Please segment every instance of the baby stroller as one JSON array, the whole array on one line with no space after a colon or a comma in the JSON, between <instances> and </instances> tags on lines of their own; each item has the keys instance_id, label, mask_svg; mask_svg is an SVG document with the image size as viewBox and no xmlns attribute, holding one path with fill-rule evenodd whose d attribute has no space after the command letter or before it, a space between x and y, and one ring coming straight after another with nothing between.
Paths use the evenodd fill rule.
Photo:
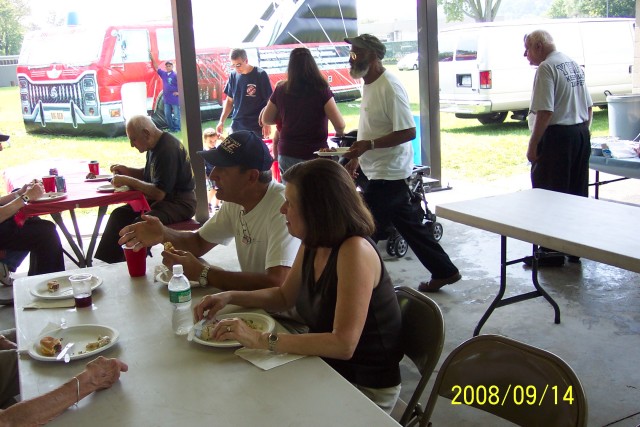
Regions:
<instances>
[{"instance_id":1,"label":"baby stroller","mask_svg":"<svg viewBox=\"0 0 640 427\"><path fill-rule=\"evenodd\" d=\"M431 189L431 184L438 181L437 180L429 178L430 170L429 166L416 165L407 181L409 188L411 203L420 205L417 211L421 213L422 221L429 229L436 241L439 241L443 235L443 226L436 219L436 215L429 210L426 195ZM388 255L400 258L406 255L408 248L408 244L392 225L385 232L387 241L386 248ZM341 147L348 147L357 140L357 131L352 131L342 136L330 138ZM363 173L359 169L355 184L361 189L366 188L367 180ZM349 161L345 158L341 158L339 163L344 164Z\"/></svg>"}]
</instances>

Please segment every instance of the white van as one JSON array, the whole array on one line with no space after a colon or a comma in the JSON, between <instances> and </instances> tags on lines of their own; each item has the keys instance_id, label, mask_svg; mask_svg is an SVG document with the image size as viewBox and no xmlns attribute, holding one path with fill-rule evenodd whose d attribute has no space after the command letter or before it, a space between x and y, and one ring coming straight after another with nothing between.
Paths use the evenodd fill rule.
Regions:
<instances>
[{"instance_id":1,"label":"white van","mask_svg":"<svg viewBox=\"0 0 640 427\"><path fill-rule=\"evenodd\" d=\"M460 118L477 118L482 124L500 123L505 120L509 111L513 112L512 118L524 120L528 111L535 68L530 65L524 55L524 36L536 29L546 29L553 37L557 50L567 54L585 69L586 82L595 105L606 105L606 91L615 95L630 94L632 90L632 67L634 60L634 19L566 19L525 22L518 21L470 24L442 29L438 35L439 58L440 111L453 113Z\"/></svg>"}]
</instances>

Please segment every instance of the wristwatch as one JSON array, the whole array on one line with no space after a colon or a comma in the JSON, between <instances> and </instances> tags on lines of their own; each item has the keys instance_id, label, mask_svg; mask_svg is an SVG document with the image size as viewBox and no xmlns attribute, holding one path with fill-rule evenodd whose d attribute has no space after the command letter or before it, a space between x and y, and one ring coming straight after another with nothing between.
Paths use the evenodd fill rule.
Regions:
<instances>
[{"instance_id":1,"label":"wristwatch","mask_svg":"<svg viewBox=\"0 0 640 427\"><path fill-rule=\"evenodd\" d=\"M370 141L370 148L371 150L375 149L375 141L376 140L372 139Z\"/></svg>"},{"instance_id":2,"label":"wristwatch","mask_svg":"<svg viewBox=\"0 0 640 427\"><path fill-rule=\"evenodd\" d=\"M210 269L210 266L205 266L202 271L199 277L198 281L200 286L202 287L206 287L208 283L208 273Z\"/></svg>"},{"instance_id":3,"label":"wristwatch","mask_svg":"<svg viewBox=\"0 0 640 427\"><path fill-rule=\"evenodd\" d=\"M273 332L269 334L268 339L268 350L272 352L276 352L275 348L278 341L278 337L277 333L273 333Z\"/></svg>"},{"instance_id":4,"label":"wristwatch","mask_svg":"<svg viewBox=\"0 0 640 427\"><path fill-rule=\"evenodd\" d=\"M25 194L21 195L20 197L23 201L25 204L30 202L30 197Z\"/></svg>"}]
</instances>

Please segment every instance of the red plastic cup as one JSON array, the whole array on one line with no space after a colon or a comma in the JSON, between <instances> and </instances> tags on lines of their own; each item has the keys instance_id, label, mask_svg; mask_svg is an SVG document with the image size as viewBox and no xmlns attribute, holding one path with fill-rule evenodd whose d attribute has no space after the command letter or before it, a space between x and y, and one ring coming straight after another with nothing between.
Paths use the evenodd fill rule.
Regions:
<instances>
[{"instance_id":1,"label":"red plastic cup","mask_svg":"<svg viewBox=\"0 0 640 427\"><path fill-rule=\"evenodd\" d=\"M55 192L56 190L56 185L55 180L56 176L52 175L50 175L42 178L43 185L45 192L49 193L50 192Z\"/></svg>"},{"instance_id":2,"label":"red plastic cup","mask_svg":"<svg viewBox=\"0 0 640 427\"><path fill-rule=\"evenodd\" d=\"M90 161L88 165L90 173L91 173L97 176L98 174L99 176L99 162L94 160L95 161Z\"/></svg>"},{"instance_id":3,"label":"red plastic cup","mask_svg":"<svg viewBox=\"0 0 640 427\"><path fill-rule=\"evenodd\" d=\"M131 248L125 246L127 245L123 245L122 247L124 251L126 261L129 273L131 277L140 277L146 275L146 265L147 249L145 246L136 252Z\"/></svg>"}]
</instances>

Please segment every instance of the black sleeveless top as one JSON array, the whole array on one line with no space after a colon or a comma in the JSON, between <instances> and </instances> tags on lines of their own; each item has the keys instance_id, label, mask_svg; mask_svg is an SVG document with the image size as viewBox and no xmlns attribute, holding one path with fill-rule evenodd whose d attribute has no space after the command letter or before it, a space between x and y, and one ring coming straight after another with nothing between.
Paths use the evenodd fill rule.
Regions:
<instances>
[{"instance_id":1,"label":"black sleeveless top","mask_svg":"<svg viewBox=\"0 0 640 427\"><path fill-rule=\"evenodd\" d=\"M378 286L373 290L363 331L351 360L340 360L329 358L323 358L327 363L350 382L364 387L381 388L396 386L401 383L399 363L403 356L400 339L401 333L401 314L391 280L374 243L367 238L369 242L376 250L381 267L381 276ZM296 304L296 309L310 329L309 333L332 333L337 294L337 262L339 247L332 249L326 265L316 284L314 280L314 261L316 250L305 248L302 270L303 281Z\"/></svg>"}]
</instances>

